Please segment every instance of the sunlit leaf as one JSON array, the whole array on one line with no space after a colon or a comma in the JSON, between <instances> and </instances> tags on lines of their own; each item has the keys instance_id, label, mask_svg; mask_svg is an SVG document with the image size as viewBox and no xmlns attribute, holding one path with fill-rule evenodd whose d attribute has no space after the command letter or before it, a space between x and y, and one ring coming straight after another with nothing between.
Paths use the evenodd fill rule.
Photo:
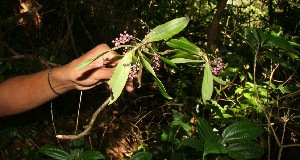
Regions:
<instances>
[{"instance_id":1,"label":"sunlit leaf","mask_svg":"<svg viewBox=\"0 0 300 160\"><path fill-rule=\"evenodd\" d=\"M130 70L130 66L132 61L132 57L134 53L135 52L129 52L125 54L125 55L122 59L118 64L111 78L108 82L108 84L109 84L113 94L113 96L109 103L110 104L117 100L124 88L127 81Z\"/></svg>"},{"instance_id":2,"label":"sunlit leaf","mask_svg":"<svg viewBox=\"0 0 300 160\"><path fill-rule=\"evenodd\" d=\"M223 140L224 143L243 142L255 139L263 133L263 129L260 126L250 122L246 121L239 121L230 125L226 128L225 129L222 134Z\"/></svg>"},{"instance_id":3,"label":"sunlit leaf","mask_svg":"<svg viewBox=\"0 0 300 160\"><path fill-rule=\"evenodd\" d=\"M146 36L143 40L142 43L146 43L163 40L171 37L177 34L183 30L187 25L189 21L189 18L185 17L180 17L182 18L177 18L156 27L149 33Z\"/></svg>"},{"instance_id":4,"label":"sunlit leaf","mask_svg":"<svg viewBox=\"0 0 300 160\"><path fill-rule=\"evenodd\" d=\"M205 64L203 80L202 85L202 90L201 88L202 94L202 99L204 103L208 100L210 100L213 92L213 77L212 72L211 72L209 63L208 62Z\"/></svg>"},{"instance_id":5,"label":"sunlit leaf","mask_svg":"<svg viewBox=\"0 0 300 160\"><path fill-rule=\"evenodd\" d=\"M152 74L159 89L161 93L165 98L172 99L172 97L171 97L167 94L166 90L163 85L161 81L158 78L155 73L155 72L151 66L145 59L143 54L140 54L140 55L142 62L143 66Z\"/></svg>"},{"instance_id":6,"label":"sunlit leaf","mask_svg":"<svg viewBox=\"0 0 300 160\"><path fill-rule=\"evenodd\" d=\"M93 59L89 59L85 61L84 61L74 68L77 70L80 70L85 68L89 65L94 61Z\"/></svg>"},{"instance_id":7,"label":"sunlit leaf","mask_svg":"<svg viewBox=\"0 0 300 160\"><path fill-rule=\"evenodd\" d=\"M213 75L213 79L218 83L222 85L226 85L227 83L228 82L224 81L221 79Z\"/></svg>"},{"instance_id":8,"label":"sunlit leaf","mask_svg":"<svg viewBox=\"0 0 300 160\"><path fill-rule=\"evenodd\" d=\"M190 42L186 39L184 38L180 38L182 39L173 39L169 40L166 44L171 47L176 49L180 49L192 54L199 55L199 56L203 54L202 53L199 47L194 44Z\"/></svg>"},{"instance_id":9,"label":"sunlit leaf","mask_svg":"<svg viewBox=\"0 0 300 160\"><path fill-rule=\"evenodd\" d=\"M180 64L178 63L202 63L205 61L203 60L195 60L191 59L179 58L175 58L170 60L172 61L172 62L176 64L176 63Z\"/></svg>"},{"instance_id":10,"label":"sunlit leaf","mask_svg":"<svg viewBox=\"0 0 300 160\"><path fill-rule=\"evenodd\" d=\"M109 49L108 51L104 51L102 52L96 57L92 59L87 59L89 60L84 61L74 68L77 70L80 70L85 68L93 62L102 56L110 51Z\"/></svg>"}]
</instances>

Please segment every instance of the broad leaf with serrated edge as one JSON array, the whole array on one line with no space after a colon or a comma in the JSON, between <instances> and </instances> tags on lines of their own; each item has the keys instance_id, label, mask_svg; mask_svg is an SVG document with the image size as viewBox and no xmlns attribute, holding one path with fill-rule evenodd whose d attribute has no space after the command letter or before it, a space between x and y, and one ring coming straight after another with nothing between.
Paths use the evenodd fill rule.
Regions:
<instances>
[{"instance_id":1,"label":"broad leaf with serrated edge","mask_svg":"<svg viewBox=\"0 0 300 160\"><path fill-rule=\"evenodd\" d=\"M227 148L229 149L229 153L228 153L230 157L234 158L236 157L240 159L242 158L238 155L242 155L244 158L245 159L253 159L261 157L264 153L264 151L257 143L251 142L246 142L242 143L234 143L230 144ZM238 154L233 154L236 153Z\"/></svg>"},{"instance_id":2,"label":"broad leaf with serrated edge","mask_svg":"<svg viewBox=\"0 0 300 160\"><path fill-rule=\"evenodd\" d=\"M118 64L111 78L108 82L112 91L113 96L109 103L110 104L117 100L123 90L125 85L127 81L130 70L130 66L132 61L132 57L134 53L134 52L129 51L131 52L126 53L124 57L122 59Z\"/></svg>"},{"instance_id":3,"label":"broad leaf with serrated edge","mask_svg":"<svg viewBox=\"0 0 300 160\"><path fill-rule=\"evenodd\" d=\"M239 121L230 125L226 128L225 129L222 134L223 142L224 143L243 142L255 139L263 133L263 129L260 126L250 122L246 121Z\"/></svg>"}]
</instances>

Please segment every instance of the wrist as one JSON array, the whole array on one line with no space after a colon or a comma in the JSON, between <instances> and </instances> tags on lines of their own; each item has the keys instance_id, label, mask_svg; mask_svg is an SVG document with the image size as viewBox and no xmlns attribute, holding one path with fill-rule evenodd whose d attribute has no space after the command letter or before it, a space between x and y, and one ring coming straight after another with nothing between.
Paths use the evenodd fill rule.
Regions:
<instances>
[{"instance_id":1,"label":"wrist","mask_svg":"<svg viewBox=\"0 0 300 160\"><path fill-rule=\"evenodd\" d=\"M48 82L49 86L53 92L54 93L58 95L61 95L70 90L74 89L74 87L71 82L67 77L66 75L67 75L64 70L64 67L57 67L53 68L50 68L48 71Z\"/></svg>"}]
</instances>

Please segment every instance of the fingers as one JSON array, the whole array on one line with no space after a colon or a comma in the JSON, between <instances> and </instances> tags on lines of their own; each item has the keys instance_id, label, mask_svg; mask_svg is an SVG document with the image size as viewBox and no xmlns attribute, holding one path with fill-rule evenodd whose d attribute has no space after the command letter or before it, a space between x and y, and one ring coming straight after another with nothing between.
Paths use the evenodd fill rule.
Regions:
<instances>
[{"instance_id":1,"label":"fingers","mask_svg":"<svg viewBox=\"0 0 300 160\"><path fill-rule=\"evenodd\" d=\"M132 80L128 80L126 83L125 89L129 92L132 92L134 90L133 81Z\"/></svg>"}]
</instances>

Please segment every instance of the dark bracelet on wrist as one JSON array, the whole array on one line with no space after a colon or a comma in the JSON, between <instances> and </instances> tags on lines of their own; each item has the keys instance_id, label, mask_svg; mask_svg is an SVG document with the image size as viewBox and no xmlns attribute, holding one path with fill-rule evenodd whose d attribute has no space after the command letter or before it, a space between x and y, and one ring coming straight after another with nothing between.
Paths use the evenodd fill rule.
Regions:
<instances>
[{"instance_id":1,"label":"dark bracelet on wrist","mask_svg":"<svg viewBox=\"0 0 300 160\"><path fill-rule=\"evenodd\" d=\"M53 68L51 66L48 72L48 83L52 91L59 96L62 94L57 93L53 88L51 85L50 80L50 74Z\"/></svg>"}]
</instances>

